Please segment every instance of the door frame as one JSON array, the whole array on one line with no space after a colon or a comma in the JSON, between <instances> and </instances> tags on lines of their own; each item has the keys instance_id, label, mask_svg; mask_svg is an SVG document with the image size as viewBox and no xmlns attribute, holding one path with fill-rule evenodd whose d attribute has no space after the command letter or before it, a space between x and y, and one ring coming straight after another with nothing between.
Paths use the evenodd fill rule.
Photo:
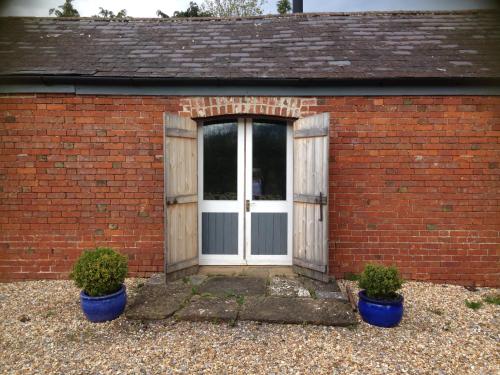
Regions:
<instances>
[{"instance_id":1,"label":"door frame","mask_svg":"<svg viewBox=\"0 0 500 375\"><path fill-rule=\"evenodd\" d=\"M286 201L252 200L253 190L252 192L253 170L252 158L253 154L253 130L252 123L255 118L245 118L246 142L245 156L250 158L250 160L245 160L245 201L250 200L250 211L245 211L245 223L251 220L251 213L257 213L274 212L287 214L287 255L251 255L251 225L245 225L245 260L247 265L292 265L293 255L293 154L293 124L286 120L280 122L286 122Z\"/></svg>"},{"instance_id":2,"label":"door frame","mask_svg":"<svg viewBox=\"0 0 500 375\"><path fill-rule=\"evenodd\" d=\"M244 235L245 221L243 209L240 208L244 206L244 189L238 188L244 184L244 170L237 168L237 200L233 201L209 201L204 200L203 170L203 152L204 148L203 139L203 121L199 121L197 130L198 138L198 206L198 243L199 265L239 265L246 264L241 260L244 260ZM214 254L202 254L202 205L204 210L209 210L209 212L234 212L238 213L238 254L234 255ZM228 119L237 119L237 166L244 165L245 160L244 137L244 118L233 117L231 118L221 119L221 122Z\"/></svg>"},{"instance_id":3,"label":"door frame","mask_svg":"<svg viewBox=\"0 0 500 375\"><path fill-rule=\"evenodd\" d=\"M287 119L268 118L277 121L286 122L287 131L286 136L286 156L287 160L286 167L286 201L252 201L252 167L251 163L252 149L252 121L256 119L266 119L268 116L225 116L221 121L235 119L238 125L237 154L237 201L204 201L203 193L203 120L198 121L198 140L198 233L199 265L218 265L222 266L239 265L263 265L292 266L293 258L293 123ZM275 212L278 207L280 212L287 213L287 255L251 255L251 225L246 225L251 219L252 209L248 213L245 208L245 200L250 199L250 206L256 207L256 212ZM238 212L238 255L230 255L202 254L202 213L205 209L211 212Z\"/></svg>"}]
</instances>

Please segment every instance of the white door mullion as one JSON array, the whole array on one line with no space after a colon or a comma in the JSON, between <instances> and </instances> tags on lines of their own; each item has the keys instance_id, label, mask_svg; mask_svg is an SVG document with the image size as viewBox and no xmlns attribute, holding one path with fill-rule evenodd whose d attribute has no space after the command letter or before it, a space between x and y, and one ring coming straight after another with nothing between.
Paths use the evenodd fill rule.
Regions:
<instances>
[{"instance_id":1,"label":"white door mullion","mask_svg":"<svg viewBox=\"0 0 500 375\"><path fill-rule=\"evenodd\" d=\"M204 200L204 183L203 179L204 171L204 166L203 157L204 152L203 125L198 128L198 162L199 168L198 175L199 213L198 222L201 229L199 236L199 259L200 265L240 265L244 264L244 220L243 212L244 200L244 183L245 179L244 170L244 164L245 152L244 148L245 126L243 119L237 119L237 149L236 153L237 171L237 189L236 200ZM211 213L237 213L238 221L238 229L237 242L238 250L237 254L232 255L220 254L202 254L202 235L203 231L202 224L202 215L204 212Z\"/></svg>"},{"instance_id":2,"label":"white door mullion","mask_svg":"<svg viewBox=\"0 0 500 375\"><path fill-rule=\"evenodd\" d=\"M245 122L246 157L245 164L245 206L244 210L245 220L245 260L248 264L248 259L251 253L251 215L253 203L252 202L252 192L253 188L252 183L253 183L252 166L253 145L252 138L252 119L246 119ZM249 209L247 212L247 204Z\"/></svg>"},{"instance_id":3,"label":"white door mullion","mask_svg":"<svg viewBox=\"0 0 500 375\"><path fill-rule=\"evenodd\" d=\"M286 138L286 200L279 201L263 200L253 200L253 122L248 118L246 126L246 145L247 149L246 154L246 195L245 199L250 200L250 212L246 212L247 221L246 222L246 260L249 265L292 265L292 244L293 238L291 230L293 225L292 216L293 212L293 160L293 128L287 123ZM287 255L251 255L251 226L251 217L252 213L287 213Z\"/></svg>"},{"instance_id":4,"label":"white door mullion","mask_svg":"<svg viewBox=\"0 0 500 375\"><path fill-rule=\"evenodd\" d=\"M245 191L245 140L245 120L242 118L238 118L238 141L237 180L237 191L238 199L237 203L238 207L237 209L238 215L238 256L241 263L245 263L245 233L246 221L244 209Z\"/></svg>"}]
</instances>

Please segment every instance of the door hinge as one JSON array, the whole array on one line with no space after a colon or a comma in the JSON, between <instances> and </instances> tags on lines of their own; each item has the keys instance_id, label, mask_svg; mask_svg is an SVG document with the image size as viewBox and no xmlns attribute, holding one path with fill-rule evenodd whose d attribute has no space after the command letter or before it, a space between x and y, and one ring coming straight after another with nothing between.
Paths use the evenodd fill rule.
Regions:
<instances>
[{"instance_id":1,"label":"door hinge","mask_svg":"<svg viewBox=\"0 0 500 375\"><path fill-rule=\"evenodd\" d=\"M322 192L320 192L319 199L320 210L320 214L319 221L322 222L323 220L323 205L324 207L323 200L323 196Z\"/></svg>"}]
</instances>

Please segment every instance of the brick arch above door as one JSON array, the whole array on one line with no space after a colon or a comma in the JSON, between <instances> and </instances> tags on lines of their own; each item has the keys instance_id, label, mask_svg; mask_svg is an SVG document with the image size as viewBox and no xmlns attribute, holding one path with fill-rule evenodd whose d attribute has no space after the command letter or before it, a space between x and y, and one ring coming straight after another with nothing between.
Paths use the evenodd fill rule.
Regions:
<instances>
[{"instance_id":1,"label":"brick arch above door","mask_svg":"<svg viewBox=\"0 0 500 375\"><path fill-rule=\"evenodd\" d=\"M199 118L226 115L259 115L278 116L288 118L301 118L316 113L314 109L318 104L316 98L278 97L192 97L188 98L182 98L180 102L182 110L180 111L180 115L193 118Z\"/></svg>"}]
</instances>

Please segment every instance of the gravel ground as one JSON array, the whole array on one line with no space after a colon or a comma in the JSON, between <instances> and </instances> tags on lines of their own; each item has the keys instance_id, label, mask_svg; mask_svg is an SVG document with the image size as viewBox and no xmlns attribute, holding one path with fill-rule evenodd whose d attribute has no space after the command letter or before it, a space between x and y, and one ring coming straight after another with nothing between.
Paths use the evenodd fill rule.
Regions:
<instances>
[{"instance_id":1,"label":"gravel ground","mask_svg":"<svg viewBox=\"0 0 500 375\"><path fill-rule=\"evenodd\" d=\"M356 374L379 373L499 374L500 308L486 303L476 311L465 306L464 300L480 301L483 296L499 291L481 287L476 293L457 286L410 282L406 283L403 290L406 309L402 324L395 329L380 329L361 323L355 328L345 328L290 325L277 325L240 322L234 327L224 324L177 322L173 319L151 323L130 322L122 317L110 323L92 324L86 321L80 310L77 290L70 281L37 281L22 283L0 284L0 373L112 374L129 373L143 374L168 373L302 373ZM127 283L131 296L143 280L130 278ZM340 281L341 286L348 283L353 286L352 282Z\"/></svg>"}]
</instances>

